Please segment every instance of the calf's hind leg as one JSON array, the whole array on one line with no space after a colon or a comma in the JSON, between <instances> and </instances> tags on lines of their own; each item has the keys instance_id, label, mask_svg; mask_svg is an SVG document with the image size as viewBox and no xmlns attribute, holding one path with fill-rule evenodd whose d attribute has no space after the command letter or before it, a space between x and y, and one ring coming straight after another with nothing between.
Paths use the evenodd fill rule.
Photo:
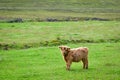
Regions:
<instances>
[{"instance_id":1,"label":"calf's hind leg","mask_svg":"<svg viewBox=\"0 0 120 80\"><path fill-rule=\"evenodd\" d=\"M88 69L88 58L86 58L85 61L85 69Z\"/></svg>"},{"instance_id":2,"label":"calf's hind leg","mask_svg":"<svg viewBox=\"0 0 120 80\"><path fill-rule=\"evenodd\" d=\"M83 69L85 69L85 59L84 58L82 59L83 65Z\"/></svg>"},{"instance_id":3,"label":"calf's hind leg","mask_svg":"<svg viewBox=\"0 0 120 80\"><path fill-rule=\"evenodd\" d=\"M83 58L82 60L83 64L83 69L88 69L88 59L87 58Z\"/></svg>"}]
</instances>

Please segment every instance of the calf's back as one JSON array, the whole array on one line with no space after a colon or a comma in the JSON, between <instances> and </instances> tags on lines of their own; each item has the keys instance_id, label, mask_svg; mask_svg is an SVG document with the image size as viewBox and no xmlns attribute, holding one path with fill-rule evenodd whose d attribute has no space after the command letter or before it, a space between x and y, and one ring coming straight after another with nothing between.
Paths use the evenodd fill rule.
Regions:
<instances>
[{"instance_id":1,"label":"calf's back","mask_svg":"<svg viewBox=\"0 0 120 80\"><path fill-rule=\"evenodd\" d=\"M78 47L80 48L71 49L71 54L70 52L69 56L71 59L69 60L72 60L74 62L78 62L83 59L87 58L88 54L88 48L84 47Z\"/></svg>"}]
</instances>

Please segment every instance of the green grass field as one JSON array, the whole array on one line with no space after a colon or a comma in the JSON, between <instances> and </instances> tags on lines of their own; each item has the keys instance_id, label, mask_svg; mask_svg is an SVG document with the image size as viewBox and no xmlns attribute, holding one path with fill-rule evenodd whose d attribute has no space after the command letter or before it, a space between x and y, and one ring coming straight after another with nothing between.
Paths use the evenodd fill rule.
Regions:
<instances>
[{"instance_id":1,"label":"green grass field","mask_svg":"<svg viewBox=\"0 0 120 80\"><path fill-rule=\"evenodd\" d=\"M57 45L68 42L68 41L73 42L108 42L119 42L120 40L120 22L118 21L82 21L80 22L51 22L53 23L47 22L35 22L17 23L0 23L0 43L1 45L5 45L8 44L9 46L10 47L17 48L19 47L24 48L25 44L26 45L33 47L37 47L45 45L48 46L54 44L52 45Z\"/></svg>"},{"instance_id":2,"label":"green grass field","mask_svg":"<svg viewBox=\"0 0 120 80\"><path fill-rule=\"evenodd\" d=\"M0 80L120 80L120 41L120 2L119 0L0 0ZM73 48L77 47L84 46L89 48L89 69L87 70L82 69L82 63L73 63L70 71L66 71L65 63L60 52L58 48L59 45L67 45ZM17 19L18 19L20 23L15 23Z\"/></svg>"},{"instance_id":3,"label":"green grass field","mask_svg":"<svg viewBox=\"0 0 120 80\"><path fill-rule=\"evenodd\" d=\"M120 54L119 55L120 50L120 30L119 32L120 25L119 21L82 21L80 22L36 22L14 23L0 23L0 43L1 45L8 44L9 48L10 49L6 51L1 48L0 53L0 79L5 80L57 80L55 79L62 80L80 80L78 79L85 80L118 80L120 79L119 74L120 76L120 63L119 65L120 59L119 60ZM83 70L82 67L82 63L73 63L70 71L66 71L65 64L59 49L58 48L59 45L62 45L62 43L58 43L56 47L53 43L57 43L60 40L67 40L67 42L63 45L67 45L73 48L83 46L85 46L89 48L89 69L87 70ZM31 45L32 47L28 49L24 49L25 45ZM87 41L86 40L94 41L92 42L84 42L82 43L77 40ZM49 43L43 47L42 47L40 43L47 43L45 42ZM48 46L51 44L53 44L54 45ZM21 46L22 48L18 47Z\"/></svg>"},{"instance_id":4,"label":"green grass field","mask_svg":"<svg viewBox=\"0 0 120 80\"><path fill-rule=\"evenodd\" d=\"M70 71L66 71L65 64L59 49L58 50L58 46L48 47L31 48L29 49L18 50L0 51L0 79L3 80L120 80L120 76L119 78L120 72L120 63L119 65L120 59L120 43L79 43L75 44L67 44L72 48L81 46L85 46L89 48L89 69L87 70L83 70L82 67L82 62L80 63L73 63Z\"/></svg>"}]
</instances>

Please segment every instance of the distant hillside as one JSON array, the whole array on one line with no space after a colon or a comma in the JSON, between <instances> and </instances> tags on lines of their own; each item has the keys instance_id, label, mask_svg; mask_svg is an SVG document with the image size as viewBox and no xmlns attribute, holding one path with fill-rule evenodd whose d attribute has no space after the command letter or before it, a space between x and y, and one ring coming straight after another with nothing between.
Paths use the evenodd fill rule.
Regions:
<instances>
[{"instance_id":1,"label":"distant hillside","mask_svg":"<svg viewBox=\"0 0 120 80\"><path fill-rule=\"evenodd\" d=\"M61 20L71 18L71 19L77 17L76 21L77 20L82 17L83 18L87 17L88 18L99 18L112 19L119 20L120 12L120 1L118 0L0 0L0 18L1 20L5 19L18 18L33 20L34 18L34 20L38 19L39 21L41 20L45 20L49 18L53 18L59 20L57 19Z\"/></svg>"}]
</instances>

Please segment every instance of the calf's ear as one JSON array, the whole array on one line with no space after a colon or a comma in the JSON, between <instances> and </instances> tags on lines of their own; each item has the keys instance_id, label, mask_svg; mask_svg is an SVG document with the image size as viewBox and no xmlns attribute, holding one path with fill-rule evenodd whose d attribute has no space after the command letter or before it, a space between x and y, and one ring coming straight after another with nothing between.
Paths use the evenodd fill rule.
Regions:
<instances>
[{"instance_id":1,"label":"calf's ear","mask_svg":"<svg viewBox=\"0 0 120 80\"><path fill-rule=\"evenodd\" d=\"M63 47L59 46L60 49Z\"/></svg>"}]
</instances>

